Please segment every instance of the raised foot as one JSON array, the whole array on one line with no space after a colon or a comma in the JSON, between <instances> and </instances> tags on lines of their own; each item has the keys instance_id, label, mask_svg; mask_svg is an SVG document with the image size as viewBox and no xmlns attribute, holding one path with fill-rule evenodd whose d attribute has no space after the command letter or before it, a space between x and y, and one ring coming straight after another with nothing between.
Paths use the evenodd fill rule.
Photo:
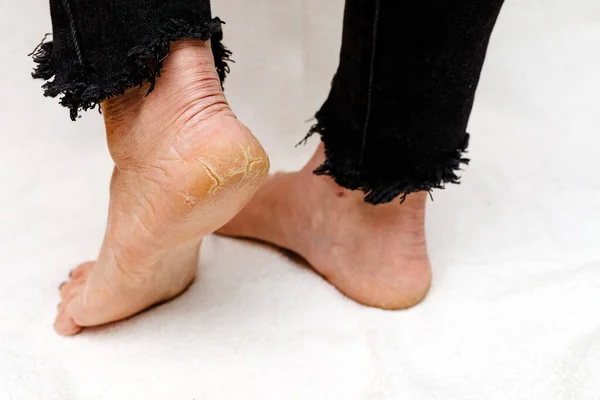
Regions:
<instances>
[{"instance_id":1,"label":"raised foot","mask_svg":"<svg viewBox=\"0 0 600 400\"><path fill-rule=\"evenodd\" d=\"M325 160L322 144L313 158L303 170L295 173L274 175L269 178L246 207L231 221L217 232L222 235L258 239L298 253L320 274L348 297L365 305L386 309L403 309L412 307L424 299L431 285L431 268L427 252L424 228L426 193L419 193L408 196L405 202L374 206L364 203L362 193L349 191L339 187L330 178L314 176L311 172Z\"/></svg>"},{"instance_id":2,"label":"raised foot","mask_svg":"<svg viewBox=\"0 0 600 400\"><path fill-rule=\"evenodd\" d=\"M104 242L97 262L83 264L71 273L70 280L60 287L61 301L54 328L62 335L74 335L84 327L100 325L126 318L156 304L179 296L195 279L200 240L224 224L243 207L259 187L268 173L269 162L265 152L249 130L231 112L223 94L215 71L209 44L196 41L185 41L174 44L155 92L144 98L146 88L132 90L103 104L109 148L115 162L115 170L112 178L109 220Z\"/></svg>"}]
</instances>

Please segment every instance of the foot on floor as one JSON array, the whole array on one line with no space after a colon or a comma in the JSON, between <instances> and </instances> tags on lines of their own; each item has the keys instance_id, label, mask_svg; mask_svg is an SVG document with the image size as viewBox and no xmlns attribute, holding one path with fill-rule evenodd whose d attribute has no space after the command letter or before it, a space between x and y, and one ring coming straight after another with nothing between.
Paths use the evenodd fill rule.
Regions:
<instances>
[{"instance_id":1,"label":"foot on floor","mask_svg":"<svg viewBox=\"0 0 600 400\"><path fill-rule=\"evenodd\" d=\"M115 164L111 187L109 220L104 242L97 261L83 264L72 272L69 281L60 286L61 301L54 328L62 335L74 335L84 327L100 325L126 318L155 304L169 300L180 294L194 281L202 238L222 226L244 206L257 190L268 173L269 163L265 152L249 130L237 119L227 104L216 72L209 42L186 40L173 44L155 91L145 98L147 87L131 90L102 104L106 125L108 145Z\"/></svg>"},{"instance_id":2,"label":"foot on floor","mask_svg":"<svg viewBox=\"0 0 600 400\"><path fill-rule=\"evenodd\" d=\"M389 204L373 206L364 202L364 194L359 191L350 191L337 186L330 177L316 176L312 173L325 159L322 143L313 158L304 169L296 173L278 174L270 176L248 205L231 221L217 232L222 235L258 239L292 251L304 257L312 267L346 296L365 305L386 309L405 309L416 305L427 295L431 282L431 269L426 247L425 232L425 208L427 193L423 192L409 195L402 205L399 201Z\"/></svg>"}]
</instances>

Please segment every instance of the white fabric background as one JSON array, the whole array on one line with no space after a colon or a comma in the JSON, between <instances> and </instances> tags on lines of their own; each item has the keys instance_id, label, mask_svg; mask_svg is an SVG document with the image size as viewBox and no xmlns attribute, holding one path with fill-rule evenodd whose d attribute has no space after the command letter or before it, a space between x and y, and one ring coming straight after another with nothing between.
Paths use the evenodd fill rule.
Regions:
<instances>
[{"instance_id":1,"label":"white fabric background","mask_svg":"<svg viewBox=\"0 0 600 400\"><path fill-rule=\"evenodd\" d=\"M600 4L595 0L508 0L494 35L470 126L472 166L465 171L463 184L438 193L429 207L427 226L435 279L427 301L412 310L392 313L362 307L346 299L309 269L268 246L212 237L205 242L197 283L178 300L113 326L88 330L74 338L61 338L52 331L58 285L72 267L95 256L103 234L111 164L105 145L101 116L91 111L76 124L69 121L67 111L41 96L40 83L29 78L32 62L25 56L50 29L47 0L0 0L0 398L21 400L222 399L468 400L600 399L600 50ZM215 0L215 14L226 20L226 39L236 58L226 91L235 110L265 144L276 169L294 169L302 165L316 144L316 138L305 148L293 149L308 129L307 121L324 100L337 61L343 0Z\"/></svg>"}]
</instances>

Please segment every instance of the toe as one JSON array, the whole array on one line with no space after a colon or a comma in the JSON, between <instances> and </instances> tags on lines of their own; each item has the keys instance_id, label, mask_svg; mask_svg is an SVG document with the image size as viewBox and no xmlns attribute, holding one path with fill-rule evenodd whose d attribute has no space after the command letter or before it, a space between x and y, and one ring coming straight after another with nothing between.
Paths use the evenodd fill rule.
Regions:
<instances>
[{"instance_id":1,"label":"toe","mask_svg":"<svg viewBox=\"0 0 600 400\"><path fill-rule=\"evenodd\" d=\"M88 276L92 269L95 264L95 262L87 262L80 265L70 272L69 277L72 279L84 278Z\"/></svg>"},{"instance_id":2,"label":"toe","mask_svg":"<svg viewBox=\"0 0 600 400\"><path fill-rule=\"evenodd\" d=\"M81 299L85 285L85 280L80 280L78 281L72 280L61 286L61 296L62 300L58 307L58 313L54 325L55 330L60 334L66 336L71 336L81 332L82 327L76 323L73 310L78 308L81 303Z\"/></svg>"},{"instance_id":3,"label":"toe","mask_svg":"<svg viewBox=\"0 0 600 400\"><path fill-rule=\"evenodd\" d=\"M61 283L59 287L59 291L61 299L64 300L72 296L76 292L77 292L80 286L85 283L85 279L73 279L66 282Z\"/></svg>"},{"instance_id":4,"label":"toe","mask_svg":"<svg viewBox=\"0 0 600 400\"><path fill-rule=\"evenodd\" d=\"M71 281L66 281L68 282L62 282L59 287L59 293L62 301L63 300L67 297L67 296L70 291L70 287L72 286Z\"/></svg>"},{"instance_id":5,"label":"toe","mask_svg":"<svg viewBox=\"0 0 600 400\"><path fill-rule=\"evenodd\" d=\"M61 305L60 308L59 314L58 314L54 323L54 328L58 334L65 336L70 336L75 335L83 329L75 323L73 319L70 315L68 311L68 306Z\"/></svg>"}]
</instances>

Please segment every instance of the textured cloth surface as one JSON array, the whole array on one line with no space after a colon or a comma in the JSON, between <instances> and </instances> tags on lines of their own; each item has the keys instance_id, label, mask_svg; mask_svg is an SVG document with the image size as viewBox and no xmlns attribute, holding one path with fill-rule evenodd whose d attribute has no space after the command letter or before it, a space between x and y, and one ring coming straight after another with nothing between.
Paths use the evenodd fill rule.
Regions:
<instances>
[{"instance_id":1,"label":"textured cloth surface","mask_svg":"<svg viewBox=\"0 0 600 400\"><path fill-rule=\"evenodd\" d=\"M2 1L0 16L0 111L3 126L0 148L0 398L12 400L248 399L451 400L597 400L600 396L600 162L598 126L600 7L595 0L549 1L518 0L506 3L494 33L471 121L471 166L463 173L463 184L437 193L429 208L427 226L434 271L434 283L429 297L417 308L404 312L387 312L363 308L344 298L310 270L268 247L211 236L205 244L197 283L178 300L111 327L89 330L70 340L56 336L51 327L58 298L57 287L74 265L95 256L103 235L111 167L99 114L89 112L73 125L54 101L40 96L39 82L30 79L31 61L26 55L50 26L46 0ZM224 32L235 59L226 89L236 112L256 133L270 153L274 169L295 169L305 161L318 140L294 150L310 124L303 123L322 105L337 64L343 3L339 1L280 2L273 0L245 1L215 1L213 12L227 21Z\"/></svg>"}]
</instances>

